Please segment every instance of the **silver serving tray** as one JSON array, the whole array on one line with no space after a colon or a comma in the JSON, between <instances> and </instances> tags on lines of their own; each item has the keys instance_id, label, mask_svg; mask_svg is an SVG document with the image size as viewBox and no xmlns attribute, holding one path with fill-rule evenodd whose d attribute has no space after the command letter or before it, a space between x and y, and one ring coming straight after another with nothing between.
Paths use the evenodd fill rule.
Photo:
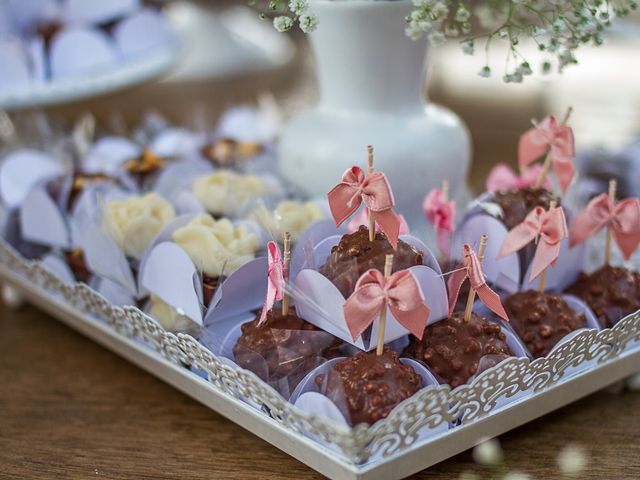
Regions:
<instances>
[{"instance_id":1,"label":"silver serving tray","mask_svg":"<svg viewBox=\"0 0 640 480\"><path fill-rule=\"evenodd\" d=\"M238 424L326 476L336 479L397 479L405 477L468 449L487 438L499 435L640 371L640 311L625 318L614 327L600 332L588 331L579 334L543 359L530 362L526 359L510 359L485 372L468 385L464 385L452 391L446 386L426 388L401 404L387 418L370 427L362 425L349 429L298 410L250 372L229 365L209 352L189 335L167 333L152 319L133 307L116 308L84 284L66 285L38 262L25 260L6 243L0 240L0 278L25 299L61 321ZM425 427L435 427L442 424L457 425L446 431L427 438L420 438L416 432ZM204 372L207 379L193 373L192 369Z\"/></svg>"}]
</instances>

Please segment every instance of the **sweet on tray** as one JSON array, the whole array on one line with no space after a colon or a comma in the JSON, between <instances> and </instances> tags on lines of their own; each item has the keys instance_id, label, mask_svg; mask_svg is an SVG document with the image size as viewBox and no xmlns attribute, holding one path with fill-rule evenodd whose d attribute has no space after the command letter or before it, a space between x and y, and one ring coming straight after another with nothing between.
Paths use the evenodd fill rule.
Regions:
<instances>
[{"instance_id":1,"label":"sweet on tray","mask_svg":"<svg viewBox=\"0 0 640 480\"><path fill-rule=\"evenodd\" d=\"M36 150L11 152L0 164L0 195L8 220L3 226L3 238L22 251L27 251L67 282L84 281L115 305L137 305L168 332L190 334L228 366L248 370L304 412L325 414L343 425L373 424L387 418L396 407L431 385L446 384L455 390L510 357L537 359L552 355L579 333L608 328L640 308L640 273L613 263L611 251L617 247L628 260L640 244L640 203L636 198L615 202L615 185L574 215L562 197L572 181L573 136L570 127L550 116L522 137L519 154L520 174L498 165L487 180L489 192L470 205L456 229L456 204L448 197L448 184L427 193L423 203L425 216L434 231L439 258L409 228L395 208L393 193L385 174L374 169L372 147L368 151L368 168L350 167L324 201L290 198L263 162L270 149L268 143L219 135L214 136L164 127L134 141L124 137L105 137L89 145L84 156L71 164ZM586 240L600 233L606 234L605 264L586 274ZM561 188L556 192L549 177L552 170ZM418 437L435 433L427 427ZM543 156L542 165L530 165Z\"/></svg>"}]
</instances>

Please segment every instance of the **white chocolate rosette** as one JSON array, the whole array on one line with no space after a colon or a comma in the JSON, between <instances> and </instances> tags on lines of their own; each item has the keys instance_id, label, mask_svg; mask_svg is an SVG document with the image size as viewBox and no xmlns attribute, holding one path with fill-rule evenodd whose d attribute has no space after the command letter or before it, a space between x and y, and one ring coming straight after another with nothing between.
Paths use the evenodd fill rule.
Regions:
<instances>
[{"instance_id":1,"label":"white chocolate rosette","mask_svg":"<svg viewBox=\"0 0 640 480\"><path fill-rule=\"evenodd\" d=\"M99 214L87 228L82 239L85 256L90 270L118 285L138 300L147 294L137 279L137 273L142 269L154 240L160 233L175 217L175 210L169 202L154 192L143 196L132 196L115 191L103 192L103 203Z\"/></svg>"},{"instance_id":2,"label":"white chocolate rosette","mask_svg":"<svg viewBox=\"0 0 640 480\"><path fill-rule=\"evenodd\" d=\"M256 292L248 289L265 290L258 285L259 269L264 267L264 259L255 259L259 249L257 227L249 223L233 223L225 218L217 220L207 214L182 215L165 228L155 241L141 270L141 285L154 296L184 317L188 318L194 326L202 326L205 320L217 315L216 311L224 317L237 313L246 309L257 308L256 301L245 303L243 296L253 297ZM168 318L176 318L173 313L168 317L163 304L154 310L165 317L159 321L167 325L171 324ZM235 286L238 278L244 286L238 290ZM239 305L228 307L230 301Z\"/></svg>"},{"instance_id":3,"label":"white chocolate rosette","mask_svg":"<svg viewBox=\"0 0 640 480\"><path fill-rule=\"evenodd\" d=\"M264 205L259 206L250 213L249 218L259 223L269 234L273 238L282 238L285 232L289 232L291 236L291 242L296 243L302 234L314 224L323 220L327 219L327 214L316 201L310 201L285 200L278 203L272 211Z\"/></svg>"}]
</instances>

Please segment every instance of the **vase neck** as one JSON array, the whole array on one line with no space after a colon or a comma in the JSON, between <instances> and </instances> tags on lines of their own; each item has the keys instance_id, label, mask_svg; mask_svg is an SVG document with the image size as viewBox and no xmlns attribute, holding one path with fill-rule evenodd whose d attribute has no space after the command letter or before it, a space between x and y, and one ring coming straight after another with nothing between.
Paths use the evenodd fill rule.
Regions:
<instances>
[{"instance_id":1,"label":"vase neck","mask_svg":"<svg viewBox=\"0 0 640 480\"><path fill-rule=\"evenodd\" d=\"M424 86L427 45L426 40L413 41L405 35L405 17L411 11L411 0L391 1L378 0L374 1L345 2L325 0L312 0L311 7L319 19L318 29L309 36L316 58L321 98L321 108L359 110L403 110L422 107L424 103Z\"/></svg>"}]
</instances>

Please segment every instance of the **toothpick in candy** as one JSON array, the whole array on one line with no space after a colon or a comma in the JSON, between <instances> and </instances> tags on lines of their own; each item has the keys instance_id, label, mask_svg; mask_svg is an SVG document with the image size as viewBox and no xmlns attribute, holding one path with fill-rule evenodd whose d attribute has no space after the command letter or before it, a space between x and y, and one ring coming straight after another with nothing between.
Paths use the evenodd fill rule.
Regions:
<instances>
[{"instance_id":1,"label":"toothpick in candy","mask_svg":"<svg viewBox=\"0 0 640 480\"><path fill-rule=\"evenodd\" d=\"M541 275L540 288L542 294L544 290L546 270L550 265L555 265L560 252L560 242L568 236L565 214L562 208L556 206L556 202L552 201L548 211L541 207L534 208L527 216L523 222L508 232L501 247L498 258L503 257L519 250L534 240L538 243L532 264L529 282Z\"/></svg>"},{"instance_id":2,"label":"toothpick in candy","mask_svg":"<svg viewBox=\"0 0 640 480\"><path fill-rule=\"evenodd\" d=\"M470 282L470 290L464 317L465 321L469 321L471 317L473 303L476 295L492 311L508 322L508 316L497 293L495 292L487 285L486 280L482 267L482 259L488 240L488 236L482 235L480 242L480 247L477 255L469 244L463 245L463 256L462 267L454 271L451 275L448 281L448 288L450 293L449 306L449 316L453 314L462 285L467 278Z\"/></svg>"},{"instance_id":3,"label":"toothpick in candy","mask_svg":"<svg viewBox=\"0 0 640 480\"><path fill-rule=\"evenodd\" d=\"M449 201L449 182L445 179L442 183L442 189L434 189L428 193L423 202L423 211L428 222L433 225L436 235L437 244L444 259L448 259L450 254L451 235L454 231L455 227L455 201Z\"/></svg>"},{"instance_id":4,"label":"toothpick in candy","mask_svg":"<svg viewBox=\"0 0 640 480\"><path fill-rule=\"evenodd\" d=\"M332 216L337 226L339 226L358 209L363 202L369 211L370 220L378 224L387 237L393 248L397 247L400 225L400 219L393 209L395 203L392 191L386 176L382 172L372 171L366 175L360 167L353 166L344 173L340 183L333 188L328 194L328 201ZM370 239L375 239L375 230L369 225Z\"/></svg>"},{"instance_id":5,"label":"toothpick in candy","mask_svg":"<svg viewBox=\"0 0 640 480\"><path fill-rule=\"evenodd\" d=\"M282 315L283 317L287 315L289 310L289 296L286 291L288 285L289 277L289 272L291 253L291 236L289 231L284 233L284 247L283 270L283 287L284 285L282 296Z\"/></svg>"},{"instance_id":6,"label":"toothpick in candy","mask_svg":"<svg viewBox=\"0 0 640 480\"><path fill-rule=\"evenodd\" d=\"M385 274L376 269L370 269L361 276L357 283L353 294L348 298L343 307L345 319L350 332L354 341L378 318L380 319L377 349L377 354L381 355L383 351L386 323L387 307L398 322L402 326L415 336L421 339L429 316L430 310L425 303L424 295L416 278L410 270L402 270L392 274L393 255L389 254L385 258Z\"/></svg>"},{"instance_id":7,"label":"toothpick in candy","mask_svg":"<svg viewBox=\"0 0 640 480\"><path fill-rule=\"evenodd\" d=\"M606 226L607 230L607 241L605 255L605 263L609 265L611 258L612 240L617 244L625 259L629 260L640 243L640 200L636 198L629 198L615 203L616 187L616 180L611 180L609 186L609 194L604 193L591 200L583 212L576 216L571 226L570 236L570 246L574 246L585 241Z\"/></svg>"},{"instance_id":8,"label":"toothpick in candy","mask_svg":"<svg viewBox=\"0 0 640 480\"><path fill-rule=\"evenodd\" d=\"M542 169L533 188L539 189L543 187L550 168L553 167L563 192L566 191L575 173L575 169L573 165L573 159L575 155L575 143L572 129L566 125L573 109L569 107L562 122L558 124L555 116L549 116L522 135L519 142L518 161L521 171L527 166L546 154Z\"/></svg>"}]
</instances>

